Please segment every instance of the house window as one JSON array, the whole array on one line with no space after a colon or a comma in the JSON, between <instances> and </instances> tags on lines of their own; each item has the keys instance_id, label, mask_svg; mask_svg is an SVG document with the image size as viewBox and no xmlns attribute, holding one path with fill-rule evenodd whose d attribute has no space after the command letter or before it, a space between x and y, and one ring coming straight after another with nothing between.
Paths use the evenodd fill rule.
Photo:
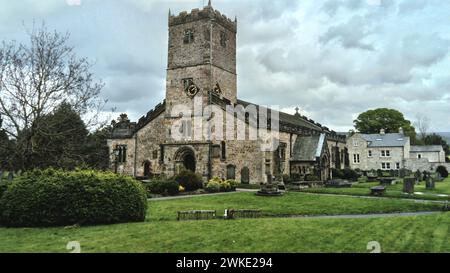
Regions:
<instances>
[{"instance_id":1,"label":"house window","mask_svg":"<svg viewBox=\"0 0 450 273\"><path fill-rule=\"evenodd\" d=\"M186 30L185 30L183 42L185 43L183 44L189 44L194 42L194 34L192 30L190 29Z\"/></svg>"},{"instance_id":2,"label":"house window","mask_svg":"<svg viewBox=\"0 0 450 273\"><path fill-rule=\"evenodd\" d=\"M422 155L420 154L418 154L417 157L418 159L422 159Z\"/></svg>"},{"instance_id":3,"label":"house window","mask_svg":"<svg viewBox=\"0 0 450 273\"><path fill-rule=\"evenodd\" d=\"M372 157L373 155L372 151L370 149L368 152L368 157Z\"/></svg>"},{"instance_id":4,"label":"house window","mask_svg":"<svg viewBox=\"0 0 450 273\"><path fill-rule=\"evenodd\" d=\"M360 155L358 154L354 154L354 163L356 164L360 163Z\"/></svg>"},{"instance_id":5,"label":"house window","mask_svg":"<svg viewBox=\"0 0 450 273\"><path fill-rule=\"evenodd\" d=\"M399 170L400 168L400 163L396 163L396 169Z\"/></svg>"},{"instance_id":6,"label":"house window","mask_svg":"<svg viewBox=\"0 0 450 273\"><path fill-rule=\"evenodd\" d=\"M382 165L382 170L390 170L391 168L391 164L387 162L383 162Z\"/></svg>"},{"instance_id":7,"label":"house window","mask_svg":"<svg viewBox=\"0 0 450 273\"><path fill-rule=\"evenodd\" d=\"M382 150L381 153L381 157L390 157L390 151L388 150Z\"/></svg>"}]
</instances>

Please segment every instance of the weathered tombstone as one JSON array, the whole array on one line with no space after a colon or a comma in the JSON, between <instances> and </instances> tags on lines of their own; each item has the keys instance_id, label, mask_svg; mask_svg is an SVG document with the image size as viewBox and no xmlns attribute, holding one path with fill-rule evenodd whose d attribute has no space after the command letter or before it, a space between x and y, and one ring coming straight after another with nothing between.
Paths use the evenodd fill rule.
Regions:
<instances>
[{"instance_id":1,"label":"weathered tombstone","mask_svg":"<svg viewBox=\"0 0 450 273\"><path fill-rule=\"evenodd\" d=\"M426 189L429 190L434 190L435 188L435 181L432 177L428 176L427 175L426 182Z\"/></svg>"},{"instance_id":2,"label":"weathered tombstone","mask_svg":"<svg viewBox=\"0 0 450 273\"><path fill-rule=\"evenodd\" d=\"M404 178L404 183L403 192L406 193L410 194L414 194L414 187L416 179L414 178Z\"/></svg>"},{"instance_id":3,"label":"weathered tombstone","mask_svg":"<svg viewBox=\"0 0 450 273\"><path fill-rule=\"evenodd\" d=\"M417 170L414 175L415 179L416 179L416 183L418 183L422 181L422 172L421 174L420 170Z\"/></svg>"},{"instance_id":4,"label":"weathered tombstone","mask_svg":"<svg viewBox=\"0 0 450 273\"><path fill-rule=\"evenodd\" d=\"M13 172L9 172L8 175L8 182L10 182L14 179L14 175Z\"/></svg>"}]
</instances>

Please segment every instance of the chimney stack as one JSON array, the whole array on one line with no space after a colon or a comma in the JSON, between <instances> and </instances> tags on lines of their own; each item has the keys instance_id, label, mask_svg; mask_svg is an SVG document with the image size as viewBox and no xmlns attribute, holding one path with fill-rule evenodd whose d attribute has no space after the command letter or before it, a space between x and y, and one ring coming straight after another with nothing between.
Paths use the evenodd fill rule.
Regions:
<instances>
[{"instance_id":1,"label":"chimney stack","mask_svg":"<svg viewBox=\"0 0 450 273\"><path fill-rule=\"evenodd\" d=\"M399 134L404 135L404 131L402 127L400 127L399 130Z\"/></svg>"},{"instance_id":2,"label":"chimney stack","mask_svg":"<svg viewBox=\"0 0 450 273\"><path fill-rule=\"evenodd\" d=\"M385 135L385 129L381 129L380 131L380 135Z\"/></svg>"}]
</instances>

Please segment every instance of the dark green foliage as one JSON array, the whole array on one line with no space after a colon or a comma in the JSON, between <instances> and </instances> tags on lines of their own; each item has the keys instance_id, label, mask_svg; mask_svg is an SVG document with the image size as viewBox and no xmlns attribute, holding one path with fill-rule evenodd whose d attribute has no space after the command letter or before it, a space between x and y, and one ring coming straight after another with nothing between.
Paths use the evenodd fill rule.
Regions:
<instances>
[{"instance_id":1,"label":"dark green foliage","mask_svg":"<svg viewBox=\"0 0 450 273\"><path fill-rule=\"evenodd\" d=\"M343 179L344 175L342 170L338 169L334 169L333 167L332 172L332 177L335 179L340 178L338 179Z\"/></svg>"},{"instance_id":2,"label":"dark green foliage","mask_svg":"<svg viewBox=\"0 0 450 273\"><path fill-rule=\"evenodd\" d=\"M342 179L354 181L357 181L358 179L361 175L355 170L353 170L349 168L346 168L342 170L338 169L332 169L332 174L334 179Z\"/></svg>"},{"instance_id":3,"label":"dark green foliage","mask_svg":"<svg viewBox=\"0 0 450 273\"><path fill-rule=\"evenodd\" d=\"M426 145L442 145L445 152L446 155L450 155L450 149L448 144L445 139L441 136L437 134L433 133L434 134L428 135L422 140L425 146Z\"/></svg>"},{"instance_id":4,"label":"dark green foliage","mask_svg":"<svg viewBox=\"0 0 450 273\"><path fill-rule=\"evenodd\" d=\"M153 180L145 184L146 189L148 194L157 194L167 196L171 196L178 195L179 193L179 183L173 180L168 179L170 180Z\"/></svg>"},{"instance_id":5,"label":"dark green foliage","mask_svg":"<svg viewBox=\"0 0 450 273\"><path fill-rule=\"evenodd\" d=\"M400 127L403 128L405 135L409 136L411 140L411 144L415 145L417 141L415 129L411 124L410 120L406 120L403 114L397 110L384 108L378 108L380 109L370 110L365 112L359 115L357 119L354 122L355 129L361 133L368 134L378 134L381 129L385 129L387 133L398 133Z\"/></svg>"},{"instance_id":6,"label":"dark green foliage","mask_svg":"<svg viewBox=\"0 0 450 273\"><path fill-rule=\"evenodd\" d=\"M11 227L29 227L78 225L106 224L145 221L147 207L147 198L143 186L131 177L113 174L90 171L79 171L65 172L57 170L49 169L44 171L37 170L26 173L14 180L0 200L0 219L2 224Z\"/></svg>"},{"instance_id":7,"label":"dark green foliage","mask_svg":"<svg viewBox=\"0 0 450 273\"><path fill-rule=\"evenodd\" d=\"M319 177L314 175L308 174L307 176L306 174L305 181L320 181Z\"/></svg>"},{"instance_id":8,"label":"dark green foliage","mask_svg":"<svg viewBox=\"0 0 450 273\"><path fill-rule=\"evenodd\" d=\"M174 177L174 180L180 184L186 191L195 191L203 188L203 183L202 178L198 175L192 172L187 170L184 170Z\"/></svg>"},{"instance_id":9,"label":"dark green foliage","mask_svg":"<svg viewBox=\"0 0 450 273\"><path fill-rule=\"evenodd\" d=\"M349 180L352 181L357 181L360 176L357 172L349 168L347 168L343 170L343 179Z\"/></svg>"},{"instance_id":10,"label":"dark green foliage","mask_svg":"<svg viewBox=\"0 0 450 273\"><path fill-rule=\"evenodd\" d=\"M436 171L442 176L440 177L447 178L449 175L447 168L444 166L438 166L437 170Z\"/></svg>"}]
</instances>

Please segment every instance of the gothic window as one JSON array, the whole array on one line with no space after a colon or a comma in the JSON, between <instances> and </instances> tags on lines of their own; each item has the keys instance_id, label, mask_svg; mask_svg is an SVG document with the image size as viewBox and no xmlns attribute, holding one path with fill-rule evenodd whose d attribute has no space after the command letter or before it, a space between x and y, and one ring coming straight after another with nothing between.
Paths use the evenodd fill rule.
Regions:
<instances>
[{"instance_id":1,"label":"gothic window","mask_svg":"<svg viewBox=\"0 0 450 273\"><path fill-rule=\"evenodd\" d=\"M235 172L236 174L236 167L233 165L228 165L227 168L227 172L226 179L229 180L234 180L236 177Z\"/></svg>"},{"instance_id":2,"label":"gothic window","mask_svg":"<svg viewBox=\"0 0 450 273\"><path fill-rule=\"evenodd\" d=\"M118 152L117 161L119 163L126 163L127 153L127 146L125 145L119 145L115 148L120 152Z\"/></svg>"},{"instance_id":3,"label":"gothic window","mask_svg":"<svg viewBox=\"0 0 450 273\"><path fill-rule=\"evenodd\" d=\"M160 145L160 162L163 163L164 163L165 149L164 145Z\"/></svg>"},{"instance_id":4,"label":"gothic window","mask_svg":"<svg viewBox=\"0 0 450 273\"><path fill-rule=\"evenodd\" d=\"M221 150L221 149L220 145L214 145L212 148L212 157L215 158L220 158Z\"/></svg>"},{"instance_id":5,"label":"gothic window","mask_svg":"<svg viewBox=\"0 0 450 273\"><path fill-rule=\"evenodd\" d=\"M182 121L182 123L179 131L181 135L185 138L187 138L191 137L192 133L192 123L189 119L188 121Z\"/></svg>"},{"instance_id":6,"label":"gothic window","mask_svg":"<svg viewBox=\"0 0 450 273\"><path fill-rule=\"evenodd\" d=\"M194 42L194 34L192 30L190 29L186 30L185 30L183 42L185 43L183 44L189 44Z\"/></svg>"},{"instance_id":7,"label":"gothic window","mask_svg":"<svg viewBox=\"0 0 450 273\"><path fill-rule=\"evenodd\" d=\"M226 160L226 145L225 141L222 141L221 143L222 151L221 158L222 160Z\"/></svg>"},{"instance_id":8,"label":"gothic window","mask_svg":"<svg viewBox=\"0 0 450 273\"><path fill-rule=\"evenodd\" d=\"M223 30L220 34L220 43L222 47L226 47L227 45L228 39L227 35Z\"/></svg>"}]
</instances>

